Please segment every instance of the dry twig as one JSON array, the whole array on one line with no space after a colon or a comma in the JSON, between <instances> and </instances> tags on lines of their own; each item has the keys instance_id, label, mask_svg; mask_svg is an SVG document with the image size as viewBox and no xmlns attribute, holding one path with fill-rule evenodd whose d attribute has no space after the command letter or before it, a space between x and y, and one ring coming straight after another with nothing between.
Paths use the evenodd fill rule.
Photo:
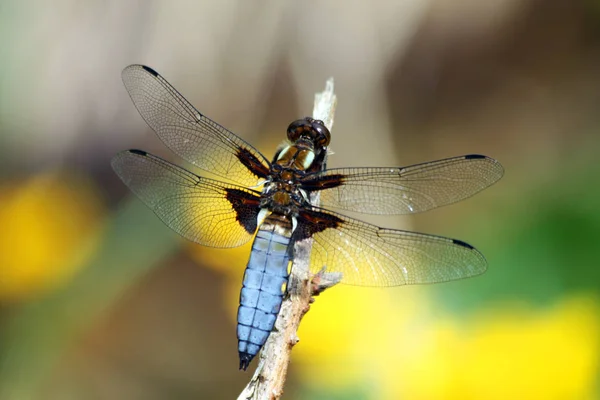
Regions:
<instances>
[{"instance_id":1,"label":"dry twig","mask_svg":"<svg viewBox=\"0 0 600 400\"><path fill-rule=\"evenodd\" d=\"M312 245L312 240L308 239L295 244L294 251L295 257L288 285L288 294L282 304L275 326L259 356L259 362L253 377L238 398L238 400L263 399L275 400L281 397L293 346L298 342L297 332L301 319L309 309L315 295L339 282L341 275L326 272L325 267L316 275L310 277L310 252ZM316 94L313 112L313 118L322 120L331 132L337 99L334 93L333 77L326 82L325 91ZM313 194L310 198L311 203L315 205L319 204L318 194Z\"/></svg>"}]
</instances>

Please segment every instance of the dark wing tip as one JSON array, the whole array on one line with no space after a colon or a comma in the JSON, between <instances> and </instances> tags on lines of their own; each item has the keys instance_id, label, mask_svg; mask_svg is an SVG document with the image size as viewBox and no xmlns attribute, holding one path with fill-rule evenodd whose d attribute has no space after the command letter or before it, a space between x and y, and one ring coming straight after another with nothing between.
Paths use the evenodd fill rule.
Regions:
<instances>
[{"instance_id":1,"label":"dark wing tip","mask_svg":"<svg viewBox=\"0 0 600 400\"><path fill-rule=\"evenodd\" d=\"M141 65L142 68L149 73L155 76L156 76L160 75L153 69L147 66L143 65Z\"/></svg>"},{"instance_id":2,"label":"dark wing tip","mask_svg":"<svg viewBox=\"0 0 600 400\"><path fill-rule=\"evenodd\" d=\"M477 154L470 154L463 157L466 159L487 159L488 157L483 155Z\"/></svg>"},{"instance_id":3,"label":"dark wing tip","mask_svg":"<svg viewBox=\"0 0 600 400\"><path fill-rule=\"evenodd\" d=\"M240 365L238 369L246 371L251 361L254 357L254 356L248 353L244 352L239 352Z\"/></svg>"},{"instance_id":4,"label":"dark wing tip","mask_svg":"<svg viewBox=\"0 0 600 400\"><path fill-rule=\"evenodd\" d=\"M460 246L467 248L471 250L475 250L475 248L469 244L463 241L456 239L452 239L453 243Z\"/></svg>"},{"instance_id":5,"label":"dark wing tip","mask_svg":"<svg viewBox=\"0 0 600 400\"><path fill-rule=\"evenodd\" d=\"M491 182L490 181L490 185L500 179L504 174L504 169L500 162L493 158L484 155L476 154L470 154L463 156L465 160L485 160L494 166L496 179Z\"/></svg>"},{"instance_id":6,"label":"dark wing tip","mask_svg":"<svg viewBox=\"0 0 600 400\"><path fill-rule=\"evenodd\" d=\"M153 69L150 67L144 65L138 64L131 64L123 69L122 74L124 76L133 70L138 70L142 69L149 73L150 74L156 77L159 76L158 72L157 72Z\"/></svg>"},{"instance_id":7,"label":"dark wing tip","mask_svg":"<svg viewBox=\"0 0 600 400\"><path fill-rule=\"evenodd\" d=\"M148 155L148 153L142 150L134 149L128 150L129 153L132 153L137 155L146 156Z\"/></svg>"},{"instance_id":8,"label":"dark wing tip","mask_svg":"<svg viewBox=\"0 0 600 400\"><path fill-rule=\"evenodd\" d=\"M452 239L453 244L460 246L468 250L471 256L470 261L470 265L466 275L461 277L467 277L479 275L483 273L487 270L488 265L486 260L484 256L475 248L469 244L463 241L456 239Z\"/></svg>"},{"instance_id":9,"label":"dark wing tip","mask_svg":"<svg viewBox=\"0 0 600 400\"><path fill-rule=\"evenodd\" d=\"M126 157L130 154L133 154L139 156L147 157L149 154L142 150L132 149L130 150L126 150L118 153L112 158L111 163L112 168L116 171L119 176L121 176L120 172L119 172L122 166L124 161L124 157Z\"/></svg>"}]
</instances>

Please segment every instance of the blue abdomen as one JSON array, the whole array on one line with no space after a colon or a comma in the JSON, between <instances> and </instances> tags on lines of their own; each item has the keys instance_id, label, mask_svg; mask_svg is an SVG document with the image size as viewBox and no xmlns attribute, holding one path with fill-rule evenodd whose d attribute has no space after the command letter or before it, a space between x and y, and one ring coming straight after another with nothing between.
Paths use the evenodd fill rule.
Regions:
<instances>
[{"instance_id":1,"label":"blue abdomen","mask_svg":"<svg viewBox=\"0 0 600 400\"><path fill-rule=\"evenodd\" d=\"M240 369L246 369L250 362L265 343L274 325L281 306L289 274L288 267L290 260L288 248L290 240L288 236L277 233L271 224L271 229L263 229L259 230L253 244L249 261L244 276L238 312L238 322L237 331L240 362Z\"/></svg>"}]
</instances>

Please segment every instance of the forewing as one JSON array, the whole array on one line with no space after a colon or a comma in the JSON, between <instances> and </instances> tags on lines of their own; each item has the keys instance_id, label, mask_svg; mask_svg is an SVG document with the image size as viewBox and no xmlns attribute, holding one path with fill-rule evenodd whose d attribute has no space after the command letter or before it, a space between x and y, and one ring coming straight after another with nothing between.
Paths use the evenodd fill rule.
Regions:
<instances>
[{"instance_id":1,"label":"forewing","mask_svg":"<svg viewBox=\"0 0 600 400\"><path fill-rule=\"evenodd\" d=\"M324 267L329 272L342 272L342 283L361 286L395 286L413 284L424 284L442 282L466 278L483 273L488 266L484 256L471 246L461 241L442 237L399 230L385 229L337 214L322 210L318 211L301 211L294 237L299 240L309 238L314 240L311 252L311 272L316 273Z\"/></svg>"},{"instance_id":2,"label":"forewing","mask_svg":"<svg viewBox=\"0 0 600 400\"><path fill-rule=\"evenodd\" d=\"M308 191L321 190L320 204L326 208L334 208L371 214L405 214L421 212L460 201L473 195L498 181L503 176L503 169L500 163L493 159L482 155L467 155L405 167L379 168L353 168L331 169L306 177L301 186Z\"/></svg>"},{"instance_id":3,"label":"forewing","mask_svg":"<svg viewBox=\"0 0 600 400\"><path fill-rule=\"evenodd\" d=\"M202 245L222 248L240 246L251 239L256 228L258 211L259 193L241 187L198 176L160 158L139 150L132 150L119 153L112 160L111 164L116 173L131 190L145 203L149 206L166 225L184 237Z\"/></svg>"},{"instance_id":4,"label":"forewing","mask_svg":"<svg viewBox=\"0 0 600 400\"><path fill-rule=\"evenodd\" d=\"M256 185L259 179L267 176L269 163L262 154L236 135L200 113L173 87L160 75L149 67L138 65L130 65L122 71L122 79L133 102L143 118L167 146L177 154L195 166L247 187Z\"/></svg>"}]
</instances>

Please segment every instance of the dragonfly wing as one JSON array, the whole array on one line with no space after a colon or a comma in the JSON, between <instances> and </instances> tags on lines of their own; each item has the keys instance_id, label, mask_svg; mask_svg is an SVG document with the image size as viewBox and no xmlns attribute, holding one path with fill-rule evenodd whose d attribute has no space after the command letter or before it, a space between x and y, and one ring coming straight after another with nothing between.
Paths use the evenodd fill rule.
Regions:
<instances>
[{"instance_id":1,"label":"dragonfly wing","mask_svg":"<svg viewBox=\"0 0 600 400\"><path fill-rule=\"evenodd\" d=\"M500 163L489 157L478 155L467 155L405 167L377 168L350 168L332 169L307 176L302 182L302 187L307 191L321 190L320 202L323 207L340 209L371 214L405 214L421 212L463 200L490 186L502 177L503 169Z\"/></svg>"},{"instance_id":2,"label":"dragonfly wing","mask_svg":"<svg viewBox=\"0 0 600 400\"><path fill-rule=\"evenodd\" d=\"M259 193L242 187L198 176L160 158L139 150L129 150L117 154L112 160L111 164L116 173L123 181L142 201L148 205L166 225L184 237L201 245L224 248L240 246L251 239L257 226L257 218L259 210Z\"/></svg>"},{"instance_id":3,"label":"dragonfly wing","mask_svg":"<svg viewBox=\"0 0 600 400\"><path fill-rule=\"evenodd\" d=\"M181 157L197 167L247 187L256 185L260 178L265 178L269 170L269 162L263 155L241 138L199 112L172 86L157 72L148 67L140 65L132 65L125 68L122 73L122 79L133 102L143 118L169 148Z\"/></svg>"},{"instance_id":4,"label":"dragonfly wing","mask_svg":"<svg viewBox=\"0 0 600 400\"><path fill-rule=\"evenodd\" d=\"M361 286L392 286L436 283L471 277L485 272L487 263L483 255L471 246L464 242L443 237L399 230L385 229L337 214L320 209L309 211L301 211L298 220L298 227L294 233L297 240L312 238L313 242L311 253L311 272L315 273L325 266L328 272L339 272L343 274L342 283Z\"/></svg>"}]
</instances>

